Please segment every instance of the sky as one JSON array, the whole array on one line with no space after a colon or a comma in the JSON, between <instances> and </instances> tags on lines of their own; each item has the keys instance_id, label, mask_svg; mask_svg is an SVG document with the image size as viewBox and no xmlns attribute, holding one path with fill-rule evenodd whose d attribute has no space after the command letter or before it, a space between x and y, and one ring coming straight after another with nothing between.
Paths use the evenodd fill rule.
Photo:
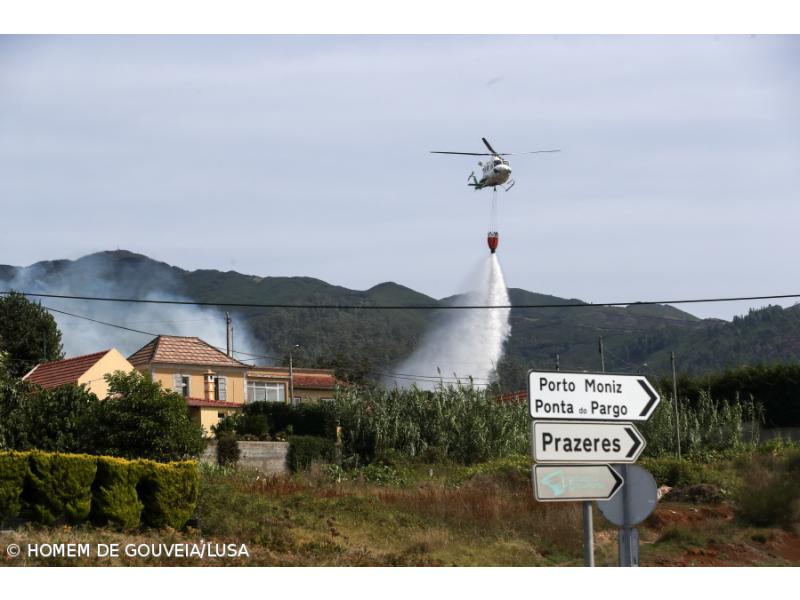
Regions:
<instances>
[{"instance_id":1,"label":"sky","mask_svg":"<svg viewBox=\"0 0 800 600\"><path fill-rule=\"evenodd\" d=\"M0 264L26 266L41 260L78 257L102 250L127 249L188 269L221 269L263 276L309 276L358 290L391 280L439 298L463 291L464 276L485 253L491 192L469 189L466 176L478 167L475 157L429 154L429 150L481 151L484 136L502 153L560 148L560 153L511 157L515 188L498 194L500 246L498 252L508 286L594 302L800 293L797 256L800 249L800 37L744 36L399 36L0 37ZM729 318L765 301L682 306L701 317Z\"/></svg>"}]
</instances>

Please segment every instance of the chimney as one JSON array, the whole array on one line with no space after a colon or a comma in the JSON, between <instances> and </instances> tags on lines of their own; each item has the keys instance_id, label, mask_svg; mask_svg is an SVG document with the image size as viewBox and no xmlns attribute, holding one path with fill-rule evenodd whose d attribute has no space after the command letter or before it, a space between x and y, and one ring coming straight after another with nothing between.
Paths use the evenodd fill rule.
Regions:
<instances>
[{"instance_id":1,"label":"chimney","mask_svg":"<svg viewBox=\"0 0 800 600\"><path fill-rule=\"evenodd\" d=\"M226 353L229 357L233 358L233 328L232 321L230 317L228 312L225 313L226 319Z\"/></svg>"},{"instance_id":2,"label":"chimney","mask_svg":"<svg viewBox=\"0 0 800 600\"><path fill-rule=\"evenodd\" d=\"M213 372L209 370L208 372L204 374L204 400L215 400L215 387L214 376Z\"/></svg>"}]
</instances>

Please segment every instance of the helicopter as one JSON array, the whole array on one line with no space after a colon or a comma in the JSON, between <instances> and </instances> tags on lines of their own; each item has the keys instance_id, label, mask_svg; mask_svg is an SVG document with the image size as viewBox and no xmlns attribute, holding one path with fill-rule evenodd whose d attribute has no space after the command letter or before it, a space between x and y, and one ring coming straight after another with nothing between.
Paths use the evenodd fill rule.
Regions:
<instances>
[{"instance_id":1,"label":"helicopter","mask_svg":"<svg viewBox=\"0 0 800 600\"><path fill-rule=\"evenodd\" d=\"M496 191L496 186L501 186L505 191L509 191L516 183L510 176L512 171L508 161L502 157L514 155L515 153L498 153L485 138L481 138L489 152L464 152L442 151L429 151L432 153L477 156L488 156L492 158L477 164L482 167L482 175L480 179L476 177L474 171L468 176L468 185L478 190L490 187ZM541 150L516 154L527 154L560 152L560 148L552 150Z\"/></svg>"}]
</instances>

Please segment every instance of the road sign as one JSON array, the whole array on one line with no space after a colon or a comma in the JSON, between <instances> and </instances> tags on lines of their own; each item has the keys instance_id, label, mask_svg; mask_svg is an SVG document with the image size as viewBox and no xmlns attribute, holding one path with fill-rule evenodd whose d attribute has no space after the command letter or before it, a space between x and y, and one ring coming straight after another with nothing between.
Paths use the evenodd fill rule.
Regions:
<instances>
[{"instance_id":1,"label":"road sign","mask_svg":"<svg viewBox=\"0 0 800 600\"><path fill-rule=\"evenodd\" d=\"M550 421L545 420L533 422L533 456L536 463L634 463L643 451L645 444L644 439L632 423L601 422Z\"/></svg>"},{"instance_id":2,"label":"road sign","mask_svg":"<svg viewBox=\"0 0 800 600\"><path fill-rule=\"evenodd\" d=\"M537 465L533 469L534 493L537 501L566 501L589 500L605 500L613 497L623 484L623 480L615 470L608 465Z\"/></svg>"},{"instance_id":3,"label":"road sign","mask_svg":"<svg viewBox=\"0 0 800 600\"><path fill-rule=\"evenodd\" d=\"M652 475L645 469L637 465L621 465L617 467L625 480L623 491L607 501L597 501L597 507L608 520L614 524L623 527L632 527L645 520L653 511L657 502L657 485Z\"/></svg>"},{"instance_id":4,"label":"road sign","mask_svg":"<svg viewBox=\"0 0 800 600\"><path fill-rule=\"evenodd\" d=\"M534 419L559 419L629 421L646 421L652 414L660 400L657 393L644 376L595 373L569 373L561 371L540 371L530 370L528 376L528 391L530 416Z\"/></svg>"}]
</instances>

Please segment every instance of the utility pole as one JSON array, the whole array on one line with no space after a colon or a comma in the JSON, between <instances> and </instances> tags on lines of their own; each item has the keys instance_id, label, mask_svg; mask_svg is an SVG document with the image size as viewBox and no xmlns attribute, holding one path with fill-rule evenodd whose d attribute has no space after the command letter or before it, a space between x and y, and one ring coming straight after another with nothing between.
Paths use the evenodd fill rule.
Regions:
<instances>
[{"instance_id":1,"label":"utility pole","mask_svg":"<svg viewBox=\"0 0 800 600\"><path fill-rule=\"evenodd\" d=\"M229 357L233 358L233 328L232 321L228 312L225 313L226 323L226 352Z\"/></svg>"},{"instance_id":2,"label":"utility pole","mask_svg":"<svg viewBox=\"0 0 800 600\"><path fill-rule=\"evenodd\" d=\"M293 375L293 359L292 354L293 350L301 347L297 344L289 349L289 385L290 401L291 405L294 405L294 398Z\"/></svg>"},{"instance_id":3,"label":"utility pole","mask_svg":"<svg viewBox=\"0 0 800 600\"><path fill-rule=\"evenodd\" d=\"M675 354L673 350L671 353L672 381L673 385L673 397L675 416L675 424L677 448L677 455L679 462L681 459L681 444L680 435L679 412L678 403L677 386L676 369Z\"/></svg>"},{"instance_id":4,"label":"utility pole","mask_svg":"<svg viewBox=\"0 0 800 600\"><path fill-rule=\"evenodd\" d=\"M604 374L606 372L604 358L604 354L603 339L601 335L598 340L598 344L601 366L601 370Z\"/></svg>"}]
</instances>

